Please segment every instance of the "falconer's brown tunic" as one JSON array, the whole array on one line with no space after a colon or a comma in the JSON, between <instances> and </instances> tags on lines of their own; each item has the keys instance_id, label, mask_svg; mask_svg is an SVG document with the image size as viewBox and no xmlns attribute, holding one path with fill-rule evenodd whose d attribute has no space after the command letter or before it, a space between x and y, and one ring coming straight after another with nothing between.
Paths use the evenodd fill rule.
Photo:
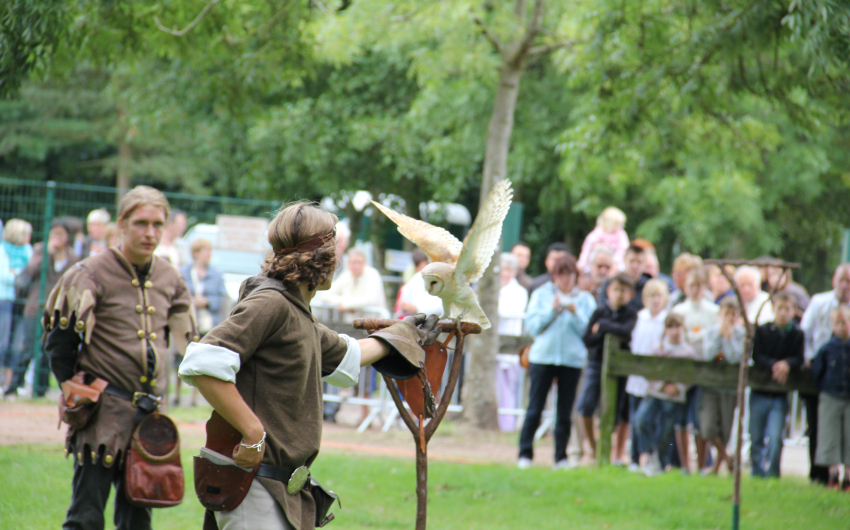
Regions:
<instances>
[{"instance_id":1,"label":"falconer's brown tunic","mask_svg":"<svg viewBox=\"0 0 850 530\"><path fill-rule=\"evenodd\" d=\"M190 294L180 273L166 261L153 256L147 279L139 280L134 268L118 249L111 248L78 263L63 276L51 293L45 307L43 325L47 332L55 326L65 329L72 327L84 337L76 368L131 392L142 392L145 381L149 383L156 395L161 395L166 387L166 353L169 331L179 351L184 351L190 340L197 340ZM136 410L129 401L103 393L97 417L88 426L75 432L69 431L67 449L75 438L77 451L96 451L103 446L103 464L110 467L128 445L134 428L133 419ZM153 381L147 381L148 367L148 344L155 354L156 362Z\"/></svg>"},{"instance_id":2,"label":"falconer's brown tunic","mask_svg":"<svg viewBox=\"0 0 850 530\"><path fill-rule=\"evenodd\" d=\"M318 322L297 289L288 290L279 280L261 276L250 278L242 285L239 301L227 319L202 338L201 343L222 347L238 354L241 362L236 379L236 386L241 396L261 421L267 434L264 463L292 470L304 465L310 466L319 452L322 428L322 377L332 374L344 358L348 348L347 342L337 334ZM298 529L315 528L315 505L312 497L306 489L295 495L288 494L283 483L271 479L257 477L262 484L282 507L291 525Z\"/></svg>"}]
</instances>

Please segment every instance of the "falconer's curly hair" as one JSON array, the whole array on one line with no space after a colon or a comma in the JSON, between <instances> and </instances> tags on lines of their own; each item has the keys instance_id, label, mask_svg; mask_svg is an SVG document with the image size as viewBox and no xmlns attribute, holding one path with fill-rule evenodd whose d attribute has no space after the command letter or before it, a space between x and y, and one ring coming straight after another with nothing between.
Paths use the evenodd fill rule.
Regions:
<instances>
[{"instance_id":1,"label":"falconer's curly hair","mask_svg":"<svg viewBox=\"0 0 850 530\"><path fill-rule=\"evenodd\" d=\"M262 266L262 274L272 278L279 279L288 285L307 284L310 290L314 290L331 278L339 263L336 254L336 239L330 236L320 247L302 253L294 249L298 244L333 233L338 220L337 216L320 209L317 204L306 201L296 201L282 206L270 224L268 230L268 240L272 247Z\"/></svg>"}]
</instances>

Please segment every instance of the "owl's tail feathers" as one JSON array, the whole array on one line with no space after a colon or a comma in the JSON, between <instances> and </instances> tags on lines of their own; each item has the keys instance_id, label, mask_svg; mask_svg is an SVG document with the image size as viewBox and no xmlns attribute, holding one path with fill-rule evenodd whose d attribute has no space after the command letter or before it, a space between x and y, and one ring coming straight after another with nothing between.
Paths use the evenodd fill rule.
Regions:
<instances>
[{"instance_id":1,"label":"owl's tail feathers","mask_svg":"<svg viewBox=\"0 0 850 530\"><path fill-rule=\"evenodd\" d=\"M450 317L453 318L460 316L462 322L470 322L479 324L484 331L492 327L488 318L476 301L472 305L466 306L462 306L455 304L451 304Z\"/></svg>"}]
</instances>

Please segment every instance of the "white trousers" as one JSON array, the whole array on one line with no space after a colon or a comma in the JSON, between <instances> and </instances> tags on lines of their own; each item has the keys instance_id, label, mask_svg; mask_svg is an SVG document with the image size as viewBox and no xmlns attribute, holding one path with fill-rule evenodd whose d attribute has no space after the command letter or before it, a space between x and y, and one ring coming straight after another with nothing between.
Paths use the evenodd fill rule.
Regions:
<instances>
[{"instance_id":1,"label":"white trousers","mask_svg":"<svg viewBox=\"0 0 850 530\"><path fill-rule=\"evenodd\" d=\"M214 512L219 530L296 530L289 523L283 510L266 489L258 480L254 479L247 495L241 504L235 509L231 511L222 511Z\"/></svg>"}]
</instances>

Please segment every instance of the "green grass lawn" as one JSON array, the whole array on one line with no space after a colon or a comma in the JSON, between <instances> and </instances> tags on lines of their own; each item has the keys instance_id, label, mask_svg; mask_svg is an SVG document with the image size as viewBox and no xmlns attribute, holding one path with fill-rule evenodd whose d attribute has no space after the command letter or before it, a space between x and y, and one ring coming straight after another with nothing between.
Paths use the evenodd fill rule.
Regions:
<instances>
[{"instance_id":1,"label":"green grass lawn","mask_svg":"<svg viewBox=\"0 0 850 530\"><path fill-rule=\"evenodd\" d=\"M429 528L436 529L642 529L710 529L731 527L731 480L723 478L686 477L673 473L650 479L616 468L601 470L581 469L557 473L543 467L523 471L500 465L475 465L432 462L430 466ZM335 508L337 519L327 528L346 529L411 529L415 523L414 464L403 459L370 457L327 451L320 456L313 468L315 476L342 496L343 509ZM0 446L0 529L59 529L70 497L71 462L65 460L63 449L52 446ZM743 484L742 529L846 530L850 525L850 495L810 486L804 479L757 481L746 478ZM183 459L188 481L185 502L178 507L155 511L154 526L157 530L201 528L202 512L191 486L191 454L196 449L185 447ZM112 507L108 508L107 521L111 521Z\"/></svg>"}]
</instances>

